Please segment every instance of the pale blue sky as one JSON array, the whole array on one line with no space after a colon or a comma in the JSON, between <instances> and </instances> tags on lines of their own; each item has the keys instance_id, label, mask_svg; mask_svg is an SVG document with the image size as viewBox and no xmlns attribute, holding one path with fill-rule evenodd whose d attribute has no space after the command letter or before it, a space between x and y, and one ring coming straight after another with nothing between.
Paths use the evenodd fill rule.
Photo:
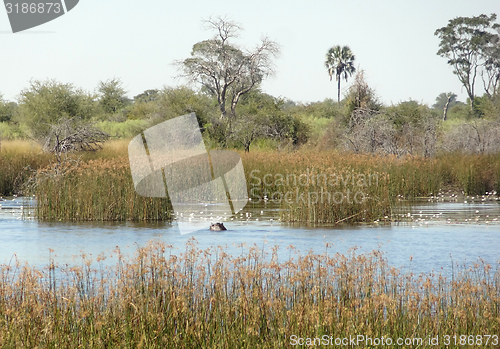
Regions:
<instances>
[{"instance_id":1,"label":"pale blue sky","mask_svg":"<svg viewBox=\"0 0 500 349\"><path fill-rule=\"evenodd\" d=\"M354 0L350 1L324 0L255 1L241 2L227 0L178 2L159 0L142 1L118 0L80 0L79 4L64 16L43 25L21 33L11 34L6 11L0 11L0 39L3 45L0 60L0 91L7 100L14 100L19 92L28 85L29 80L51 78L93 91L100 80L116 77L121 78L130 98L148 89L179 85L183 82L175 79L177 72L172 62L189 56L193 44L213 35L203 28L201 20L210 16L227 16L244 26L238 44L249 46L256 45L263 34L281 44L282 54L276 61L277 76L263 83L263 90L271 95L286 97L299 102L311 102L336 97L336 83L330 81L324 65L326 51L333 45L349 45L356 56L356 66L365 70L365 77L385 104L397 103L411 98L431 105L440 92L455 92L463 102L467 96L445 59L436 55L439 41L433 34L436 29L446 25L449 19L459 16L500 13L500 1L496 0ZM353 79L347 84L343 82L343 93Z\"/></svg>"}]
</instances>

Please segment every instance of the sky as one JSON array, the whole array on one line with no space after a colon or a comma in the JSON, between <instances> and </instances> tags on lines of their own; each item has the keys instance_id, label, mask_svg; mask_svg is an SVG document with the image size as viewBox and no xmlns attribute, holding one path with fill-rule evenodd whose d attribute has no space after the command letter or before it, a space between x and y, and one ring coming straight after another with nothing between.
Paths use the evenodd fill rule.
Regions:
<instances>
[{"instance_id":1,"label":"sky","mask_svg":"<svg viewBox=\"0 0 500 349\"><path fill-rule=\"evenodd\" d=\"M461 16L469 17L500 12L500 0L377 0L329 0L247 1L221 0L203 1L195 0L179 2L160 0L139 1L123 0L80 0L77 6L65 15L35 28L13 34L5 11L0 11L0 38L2 45L0 60L0 92L6 100L15 101L21 90L27 88L31 79L39 80L54 79L63 83L69 83L88 91L95 91L99 82L119 77L131 98L145 90L186 84L185 80L177 78L179 72L173 62L189 57L193 44L211 37L213 33L203 26L203 19L220 16L229 18L244 28L235 43L243 47L255 47L264 35L281 45L281 55L275 61L276 75L262 83L262 90L266 93L306 104L338 96L336 82L330 80L324 64L326 52L334 45L348 45L355 54L355 68L364 70L365 79L381 101L388 105L411 99L431 106L440 93L452 92L458 95L458 100L466 101L466 93L444 58L437 55L439 40L434 34L435 30L447 25L449 19ZM342 82L342 93L346 93L354 77ZM478 82L478 94L482 93Z\"/></svg>"}]
</instances>

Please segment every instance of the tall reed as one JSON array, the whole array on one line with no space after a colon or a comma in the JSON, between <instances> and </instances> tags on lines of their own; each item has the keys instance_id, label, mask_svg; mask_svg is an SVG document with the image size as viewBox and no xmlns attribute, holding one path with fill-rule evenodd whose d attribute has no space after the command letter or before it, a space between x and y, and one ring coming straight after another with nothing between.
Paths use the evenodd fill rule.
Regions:
<instances>
[{"instance_id":1,"label":"tall reed","mask_svg":"<svg viewBox=\"0 0 500 349\"><path fill-rule=\"evenodd\" d=\"M34 190L37 201L35 215L38 219L46 221L133 221L170 220L172 208L169 200L165 198L151 198L138 195L134 188L127 157L116 157L108 159L103 158L94 160L69 162L55 168L38 170Z\"/></svg>"},{"instance_id":2,"label":"tall reed","mask_svg":"<svg viewBox=\"0 0 500 349\"><path fill-rule=\"evenodd\" d=\"M20 265L3 265L0 269L0 347L5 348L64 347L199 348L293 348L294 338L345 338L363 336L373 338L391 338L394 348L426 348L430 337L439 336L442 348L445 335L472 338L476 341L477 336L497 335L500 324L500 264L491 266L481 261L468 267L455 268L452 280L443 275L415 275L390 267L380 251L358 255L355 250L346 255L328 253L328 244L323 254L299 254L290 246L290 251L280 251L277 246L268 251L242 246L242 254L234 257L221 247L199 250L194 240L189 240L184 253L174 254L171 247L156 241L138 250L135 258L125 258L118 248L114 252L115 266L103 267L106 256L100 255L95 262L84 256L80 267L66 266L60 267L52 261L44 270ZM423 345L396 345L398 338L423 339ZM492 336L485 344L486 337L481 337L483 347L494 347ZM364 342L344 347L371 347Z\"/></svg>"},{"instance_id":3,"label":"tall reed","mask_svg":"<svg viewBox=\"0 0 500 349\"><path fill-rule=\"evenodd\" d=\"M391 219L391 208L399 197L411 199L436 195L445 189L468 195L483 195L487 192L500 191L500 154L467 155L463 154L443 154L433 158L379 156L323 151L304 150L293 152L241 152L250 197L253 203L275 201L280 203L282 209L281 220L292 222L328 223L351 222L366 222ZM104 149L94 153L72 154L69 158L79 158L79 169L69 161L64 166L68 167L67 176L54 177L50 174L55 165L53 156L40 153L17 143L8 151L4 148L1 154L0 186L4 195L20 191L34 168L39 170L37 180L40 185L35 194L39 197L37 211L39 219L48 220L145 220L170 219L170 205L167 200L142 198L134 194L127 156L127 141L121 140L106 143ZM358 192L357 201L353 198Z\"/></svg>"},{"instance_id":4,"label":"tall reed","mask_svg":"<svg viewBox=\"0 0 500 349\"><path fill-rule=\"evenodd\" d=\"M1 143L0 154L0 195L7 196L17 195L23 193L23 186L29 179L32 175L34 170L48 165L52 157L48 154L43 154L38 146L33 143L25 141L7 141L3 140Z\"/></svg>"}]
</instances>

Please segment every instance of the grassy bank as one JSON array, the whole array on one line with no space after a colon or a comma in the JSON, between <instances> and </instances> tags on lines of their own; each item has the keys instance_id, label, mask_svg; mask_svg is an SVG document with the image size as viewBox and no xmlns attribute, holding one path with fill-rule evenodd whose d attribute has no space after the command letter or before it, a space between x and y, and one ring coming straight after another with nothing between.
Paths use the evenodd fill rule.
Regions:
<instances>
[{"instance_id":1,"label":"grassy bank","mask_svg":"<svg viewBox=\"0 0 500 349\"><path fill-rule=\"evenodd\" d=\"M445 154L431 159L353 154L325 151L302 150L295 152L258 151L240 154L242 158L250 197L253 203L261 201L273 201L282 205L282 221L320 223L359 222L391 219L391 207L397 199L402 197L406 199L443 195L449 190L467 195L483 195L487 192L500 191L500 154L467 155L463 154ZM127 151L128 141L111 141L99 152L70 155L71 160L57 170L65 175L55 175L56 162L53 157L21 142L4 142L0 159L0 185L3 195L15 194L33 173L32 169L38 170L34 192L38 199L37 216L43 220L169 220L171 207L167 200L144 198L135 194L129 167Z\"/></svg>"},{"instance_id":2,"label":"grassy bank","mask_svg":"<svg viewBox=\"0 0 500 349\"><path fill-rule=\"evenodd\" d=\"M292 222L331 223L344 222L367 222L378 219L384 220L391 219L391 206L400 198L410 199L442 195L449 190L466 195L483 195L487 192L494 191L500 192L500 154L484 155L447 154L431 159L416 157L399 158L395 157L327 152L303 151L290 153L266 152L256 152L242 155L250 194L254 201L262 200L267 193L267 200L280 203L282 208L282 220Z\"/></svg>"},{"instance_id":3,"label":"grassy bank","mask_svg":"<svg viewBox=\"0 0 500 349\"><path fill-rule=\"evenodd\" d=\"M290 246L288 251L279 251L278 246L268 251L243 247L241 255L232 257L219 247L203 251L197 248L194 239L187 243L185 253L174 254L170 247L157 242L138 250L135 258L124 258L118 249L113 252L118 261L115 267L102 267L103 254L94 262L84 257L80 267L59 267L51 263L44 271L20 265L1 266L0 273L0 346L4 348L60 347L189 348L291 348L294 336L298 338L347 338L360 335L372 338L392 338L395 348L428 348L428 338L439 336L442 347L445 335L477 340L476 336L497 335L500 324L500 265L490 266L480 262L469 268L455 268L452 280L440 275L413 275L388 266L382 254L376 251L369 254L330 255L326 245L325 253L301 255ZM396 345L397 338L424 339L423 345ZM481 337L484 347L494 347L492 338ZM371 347L362 342L356 347Z\"/></svg>"},{"instance_id":4,"label":"grassy bank","mask_svg":"<svg viewBox=\"0 0 500 349\"><path fill-rule=\"evenodd\" d=\"M136 194L133 184L129 166L128 158L118 157L108 159L104 158L93 159L71 162L54 170L53 168L37 170L37 181L34 187L34 194L37 199L35 214L38 219L46 221L126 221L152 221L159 220L163 221L171 219L171 205L168 199L143 197Z\"/></svg>"},{"instance_id":5,"label":"grassy bank","mask_svg":"<svg viewBox=\"0 0 500 349\"><path fill-rule=\"evenodd\" d=\"M50 154L42 154L39 147L31 142L18 140L20 141L2 141L0 145L0 196L9 196L22 193L23 186L28 180L36 169L48 166L52 158Z\"/></svg>"}]
</instances>

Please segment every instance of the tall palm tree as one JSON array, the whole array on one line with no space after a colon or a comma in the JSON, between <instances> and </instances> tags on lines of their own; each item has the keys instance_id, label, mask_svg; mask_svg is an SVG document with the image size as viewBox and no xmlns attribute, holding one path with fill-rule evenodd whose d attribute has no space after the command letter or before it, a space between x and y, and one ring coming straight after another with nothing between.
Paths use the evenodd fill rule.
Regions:
<instances>
[{"instance_id":1,"label":"tall palm tree","mask_svg":"<svg viewBox=\"0 0 500 349\"><path fill-rule=\"evenodd\" d=\"M330 77L330 82L334 74L338 83L338 102L340 102L340 86L342 77L347 81L348 77L352 75L355 71L354 63L355 57L352 52L348 46L343 46L342 48L338 45L329 49L326 58L325 65L328 70Z\"/></svg>"}]
</instances>

